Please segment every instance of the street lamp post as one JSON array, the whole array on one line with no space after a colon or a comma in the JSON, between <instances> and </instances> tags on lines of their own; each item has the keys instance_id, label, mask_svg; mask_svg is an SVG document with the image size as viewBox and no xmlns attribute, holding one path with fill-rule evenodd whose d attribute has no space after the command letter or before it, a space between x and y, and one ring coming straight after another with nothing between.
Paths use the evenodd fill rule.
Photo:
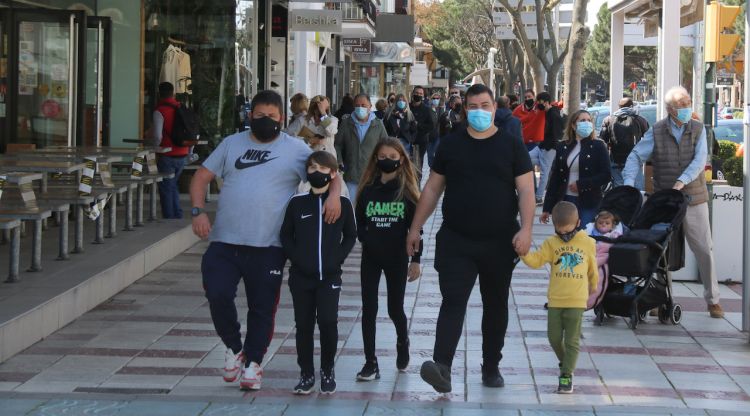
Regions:
<instances>
[{"instance_id":1,"label":"street lamp post","mask_svg":"<svg viewBox=\"0 0 750 416\"><path fill-rule=\"evenodd\" d=\"M495 89L495 77L494 70L495 56L499 50L493 47L489 49L488 56L487 66L489 70L489 88L493 90L493 94L497 95Z\"/></svg>"}]
</instances>

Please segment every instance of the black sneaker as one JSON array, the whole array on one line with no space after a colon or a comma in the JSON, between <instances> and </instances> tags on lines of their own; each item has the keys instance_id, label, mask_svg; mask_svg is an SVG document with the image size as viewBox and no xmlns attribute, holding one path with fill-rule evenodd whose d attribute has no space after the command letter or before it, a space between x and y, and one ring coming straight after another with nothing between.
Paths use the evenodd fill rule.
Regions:
<instances>
[{"instance_id":1,"label":"black sneaker","mask_svg":"<svg viewBox=\"0 0 750 416\"><path fill-rule=\"evenodd\" d=\"M559 383L557 393L562 394L569 394L573 393L573 387L572 376L559 376Z\"/></svg>"},{"instance_id":2,"label":"black sneaker","mask_svg":"<svg viewBox=\"0 0 750 416\"><path fill-rule=\"evenodd\" d=\"M361 371L357 375L357 381L370 381L380 379L379 368L377 360L370 361L366 361Z\"/></svg>"},{"instance_id":3,"label":"black sneaker","mask_svg":"<svg viewBox=\"0 0 750 416\"><path fill-rule=\"evenodd\" d=\"M410 343L408 338L406 338L405 341L397 342L396 348L397 350L397 357L396 361L397 369L402 372L405 372L408 366L410 359L409 349Z\"/></svg>"},{"instance_id":4,"label":"black sneaker","mask_svg":"<svg viewBox=\"0 0 750 416\"><path fill-rule=\"evenodd\" d=\"M336 389L335 373L333 369L327 371L322 369L320 373L321 378L320 387L320 394L331 394L335 393Z\"/></svg>"},{"instance_id":5,"label":"black sneaker","mask_svg":"<svg viewBox=\"0 0 750 416\"><path fill-rule=\"evenodd\" d=\"M309 395L313 390L315 383L315 379L314 375L310 374L306 374L302 373L300 377L299 383L294 387L293 392L294 394L305 395Z\"/></svg>"},{"instance_id":6,"label":"black sneaker","mask_svg":"<svg viewBox=\"0 0 750 416\"><path fill-rule=\"evenodd\" d=\"M504 387L504 379L500 373L497 365L482 365L481 369L482 373L482 382L484 386L488 387L497 388Z\"/></svg>"},{"instance_id":7,"label":"black sneaker","mask_svg":"<svg viewBox=\"0 0 750 416\"><path fill-rule=\"evenodd\" d=\"M448 366L431 361L426 361L421 365L420 375L422 379L433 387L438 393L448 393L452 391L451 380L451 370Z\"/></svg>"}]
</instances>

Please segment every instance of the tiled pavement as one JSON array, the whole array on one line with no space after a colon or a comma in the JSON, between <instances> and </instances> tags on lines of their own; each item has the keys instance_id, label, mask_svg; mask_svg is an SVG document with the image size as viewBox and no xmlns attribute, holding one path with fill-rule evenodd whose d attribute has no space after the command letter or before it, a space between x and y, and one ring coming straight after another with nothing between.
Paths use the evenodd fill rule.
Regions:
<instances>
[{"instance_id":1,"label":"tiled pavement","mask_svg":"<svg viewBox=\"0 0 750 416\"><path fill-rule=\"evenodd\" d=\"M377 343L382 379L365 384L353 380L363 362L360 324L359 247L346 259L340 309L340 339L336 365L338 392L332 397L297 397L289 394L299 374L295 359L293 312L287 286L283 288L273 340L266 357L263 390L253 393L241 393L236 385L225 384L218 374L224 349L215 336L200 281L200 258L207 245L201 242L95 309L0 366L0 415L109 414L126 415L312 415L404 415L607 414L720 414L726 410L750 415L750 346L747 335L740 332L740 287L721 287L727 319L709 319L697 284L676 284L676 293L685 311L680 326L661 325L652 317L632 332L622 318L614 318L601 327L594 327L592 313L586 314L582 352L576 374L576 394L555 395L557 362L546 341L545 272L530 270L519 264L512 282L511 318L502 365L507 387L493 390L481 386L481 300L477 289L472 296L453 372L453 393L439 396L418 375L420 362L431 357L436 318L441 299L432 260L434 236L440 223L439 213L427 223L423 278L407 287L406 305L412 348L412 362L406 374L395 371L395 333L385 311L385 287L381 285ZM535 240L539 245L552 227L536 225Z\"/></svg>"}]
</instances>

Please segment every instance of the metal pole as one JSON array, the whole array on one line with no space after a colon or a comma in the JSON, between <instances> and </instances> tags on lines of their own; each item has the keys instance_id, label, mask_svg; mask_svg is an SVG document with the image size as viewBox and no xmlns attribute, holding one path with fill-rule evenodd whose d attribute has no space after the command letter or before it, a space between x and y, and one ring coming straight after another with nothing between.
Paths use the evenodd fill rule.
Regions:
<instances>
[{"instance_id":1,"label":"metal pole","mask_svg":"<svg viewBox=\"0 0 750 416\"><path fill-rule=\"evenodd\" d=\"M489 49L488 56L488 60L487 64L489 71L489 83L488 87L495 93L495 75L494 71L495 65L495 55L498 51L495 47Z\"/></svg>"},{"instance_id":2,"label":"metal pole","mask_svg":"<svg viewBox=\"0 0 750 416\"><path fill-rule=\"evenodd\" d=\"M742 325L743 331L750 331L750 205L743 197L743 278ZM749 145L750 127L750 106L748 100L750 96L750 65L746 64L744 68L744 126L743 131L745 155L743 159L743 195L747 195L750 190L750 158L747 151ZM746 13L745 22L745 45L744 43L745 62L750 64L750 13ZM746 10L750 10L750 0L746 0Z\"/></svg>"}]
</instances>

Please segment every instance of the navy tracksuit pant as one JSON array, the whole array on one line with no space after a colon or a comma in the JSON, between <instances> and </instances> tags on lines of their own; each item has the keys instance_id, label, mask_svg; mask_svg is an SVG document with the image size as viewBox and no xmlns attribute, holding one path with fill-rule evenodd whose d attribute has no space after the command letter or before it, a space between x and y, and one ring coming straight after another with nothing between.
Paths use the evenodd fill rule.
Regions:
<instances>
[{"instance_id":1,"label":"navy tracksuit pant","mask_svg":"<svg viewBox=\"0 0 750 416\"><path fill-rule=\"evenodd\" d=\"M225 345L236 353L242 350L246 356L246 363L253 362L261 364L273 335L274 327L274 319L278 304L283 271L286 260L282 249L278 247L254 247L212 242L203 257L201 266L205 293L209 303L211 315L217 333ZM240 280L244 282L248 305L247 320L247 333L243 345L236 306L234 302Z\"/></svg>"}]
</instances>

